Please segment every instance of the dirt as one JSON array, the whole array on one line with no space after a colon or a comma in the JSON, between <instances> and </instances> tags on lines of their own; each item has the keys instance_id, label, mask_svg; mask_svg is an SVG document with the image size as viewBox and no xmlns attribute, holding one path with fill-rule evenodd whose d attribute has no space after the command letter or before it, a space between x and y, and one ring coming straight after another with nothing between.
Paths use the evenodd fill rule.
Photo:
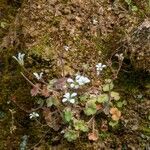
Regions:
<instances>
[{"instance_id":1,"label":"dirt","mask_svg":"<svg viewBox=\"0 0 150 150\"><path fill-rule=\"evenodd\" d=\"M48 81L50 79L73 75L78 71L84 73L88 71L88 75L92 78L95 78L93 66L100 62L106 63L110 58L115 62L114 54L119 53L124 53L128 45L123 45L126 41L131 33L141 25L144 20L148 18L149 12L149 6L147 1L132 1L133 5L137 6L139 10L137 12L131 11L130 7L123 1L110 1L70 0L54 0L48 1L44 0L30 1L24 0L23 2L17 1L8 2L4 1L0 1L0 24L1 22L0 32L0 85L0 149L5 150L10 150L21 149L20 147L23 142L27 142L27 149L41 150L56 149L62 149L67 150L71 149L78 150L90 149L97 150L101 149L118 150L126 150L130 149L149 150L150 148L150 97L150 74L142 67L135 67L127 53L115 84L116 90L121 94L121 98L126 101L126 106L122 108L122 118L119 127L114 129L110 128L107 132L101 132L99 142L90 142L84 135L75 142L70 143L63 139L61 134L46 126L44 121L40 118L41 122L29 120L29 114L34 107L35 110L38 106L36 102L38 98L33 98L30 94L31 87L21 75L22 68L11 57L19 52L26 53L25 62L25 67L29 72L44 71L44 79ZM148 48L148 41L143 49ZM147 50L146 56L148 59L149 55ZM106 72L106 76L109 76L110 72ZM29 74L29 79L33 77ZM64 47L67 46L68 50Z\"/></svg>"}]
</instances>

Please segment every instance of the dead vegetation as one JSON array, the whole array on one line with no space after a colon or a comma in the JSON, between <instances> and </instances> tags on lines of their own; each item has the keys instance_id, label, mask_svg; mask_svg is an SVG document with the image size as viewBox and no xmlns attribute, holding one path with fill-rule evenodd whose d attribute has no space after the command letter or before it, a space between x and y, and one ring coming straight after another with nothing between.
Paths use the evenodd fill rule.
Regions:
<instances>
[{"instance_id":1,"label":"dead vegetation","mask_svg":"<svg viewBox=\"0 0 150 150\"><path fill-rule=\"evenodd\" d=\"M0 71L1 80L0 82L5 88L0 88L2 95L0 104L2 105L5 99L12 99L12 95L17 95L17 101L19 101L19 106L24 106L21 111L17 104L11 100L11 104L18 112L22 112L22 116L16 113L13 117L17 117L15 124L19 130L19 131L13 133L16 137L16 138L8 132L2 134L5 138L9 135L4 145L5 149L8 149L8 143L13 140L12 146L15 150L24 132L30 133L31 129L31 141L28 146L34 149L48 149L50 144L57 145L61 140L61 145L52 147L59 149L67 149L67 147L72 148L72 144L69 144L64 141L53 131L48 131L46 126L41 126L37 121L35 129L32 121L31 123L27 122L27 112L24 111L24 107L33 107L25 100L31 98L27 92L28 88L23 79L18 78L18 74L14 75L17 71L12 71L16 69L15 63L11 61L11 56L16 54L19 51L26 53L28 58L27 68L30 70L34 70L38 69L44 71L50 78L71 75L79 71L83 73L88 70L90 76L94 78L93 72L95 71L93 68L97 62L105 62L109 59L113 60L116 53L123 53L126 59L130 59L133 66L138 70L139 68L145 71L150 71L150 22L148 18L149 13L148 11L149 5L147 1L133 1L133 4L140 9L136 12L132 11L125 1L121 0L119 1L93 0L95 1L87 0L24 0L17 13L13 21L9 25L9 30L7 27L4 35L2 34L0 49L2 65L2 71ZM98 144L92 144L87 142L84 137L74 143L74 149L113 149L121 147L125 149L140 149L142 145L148 145L146 140L149 137L145 134L143 139L139 136L149 129L146 125L149 124L140 115L145 112L144 116L148 116L149 102L141 102L141 106L139 106L137 101L133 97L133 95L127 96L126 91L122 93L129 104L126 110L123 111L124 120L126 121L126 128L121 131L111 131L111 133L106 135L102 135L105 141ZM50 123L50 122L45 109L43 114L47 122ZM11 120L12 116L9 117L5 121L7 122ZM16 82L16 83L9 84L9 80ZM19 84L19 80L24 85L23 87ZM26 88L21 93L19 92L22 88ZM28 126L30 130L25 130L26 126ZM3 109L7 109L6 103ZM135 127L140 126L137 131ZM2 127L6 124L2 122ZM136 104L136 108L134 109L135 104ZM8 66L6 66L6 61ZM8 96L10 91L10 96Z\"/></svg>"}]
</instances>

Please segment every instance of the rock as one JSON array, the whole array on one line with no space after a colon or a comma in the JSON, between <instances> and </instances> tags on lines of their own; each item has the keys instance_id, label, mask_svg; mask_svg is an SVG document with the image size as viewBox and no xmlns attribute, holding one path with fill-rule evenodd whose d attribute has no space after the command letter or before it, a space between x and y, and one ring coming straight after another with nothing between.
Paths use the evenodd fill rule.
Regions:
<instances>
[{"instance_id":1,"label":"rock","mask_svg":"<svg viewBox=\"0 0 150 150\"><path fill-rule=\"evenodd\" d=\"M150 20L146 19L138 26L138 27L131 32L131 36L129 42L128 40L129 45L129 49L128 52L130 53L130 57L131 61L136 68L138 68L148 71L150 71Z\"/></svg>"}]
</instances>

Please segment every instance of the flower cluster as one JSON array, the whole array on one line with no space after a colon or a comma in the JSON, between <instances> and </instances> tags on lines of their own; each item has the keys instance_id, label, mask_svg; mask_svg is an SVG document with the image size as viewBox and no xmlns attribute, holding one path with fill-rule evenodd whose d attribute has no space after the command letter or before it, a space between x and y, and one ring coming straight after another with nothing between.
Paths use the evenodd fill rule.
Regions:
<instances>
[{"instance_id":1,"label":"flower cluster","mask_svg":"<svg viewBox=\"0 0 150 150\"><path fill-rule=\"evenodd\" d=\"M99 22L98 21L95 17L92 21L94 26L95 25Z\"/></svg>"},{"instance_id":2,"label":"flower cluster","mask_svg":"<svg viewBox=\"0 0 150 150\"><path fill-rule=\"evenodd\" d=\"M118 59L122 61L124 58L123 53L119 54L115 54L116 57L118 57Z\"/></svg>"},{"instance_id":3,"label":"flower cluster","mask_svg":"<svg viewBox=\"0 0 150 150\"><path fill-rule=\"evenodd\" d=\"M97 75L100 75L101 71L105 68L106 68L106 65L102 64L103 63L98 63L96 66Z\"/></svg>"},{"instance_id":4,"label":"flower cluster","mask_svg":"<svg viewBox=\"0 0 150 150\"><path fill-rule=\"evenodd\" d=\"M39 117L39 114L35 112L33 112L29 114L30 119Z\"/></svg>"},{"instance_id":5,"label":"flower cluster","mask_svg":"<svg viewBox=\"0 0 150 150\"><path fill-rule=\"evenodd\" d=\"M70 47L65 45L63 48L67 51L71 48Z\"/></svg>"},{"instance_id":6,"label":"flower cluster","mask_svg":"<svg viewBox=\"0 0 150 150\"><path fill-rule=\"evenodd\" d=\"M25 54L23 52L23 54L19 52L17 56L18 57L14 56L13 57L22 67L24 64L24 58Z\"/></svg>"},{"instance_id":7,"label":"flower cluster","mask_svg":"<svg viewBox=\"0 0 150 150\"><path fill-rule=\"evenodd\" d=\"M39 74L36 72L33 73L33 74L36 78L37 80L41 80L43 76L43 72L39 73Z\"/></svg>"},{"instance_id":8,"label":"flower cluster","mask_svg":"<svg viewBox=\"0 0 150 150\"><path fill-rule=\"evenodd\" d=\"M69 83L71 88L78 89L79 87L88 83L90 83L90 79L87 78L87 77L79 75L76 75L75 80L74 80L70 78L68 78L67 82Z\"/></svg>"},{"instance_id":9,"label":"flower cluster","mask_svg":"<svg viewBox=\"0 0 150 150\"><path fill-rule=\"evenodd\" d=\"M77 93L72 93L72 94L68 92L65 94L64 95L62 101L63 102L69 102L73 104L74 102L75 104L75 98L77 95Z\"/></svg>"}]
</instances>

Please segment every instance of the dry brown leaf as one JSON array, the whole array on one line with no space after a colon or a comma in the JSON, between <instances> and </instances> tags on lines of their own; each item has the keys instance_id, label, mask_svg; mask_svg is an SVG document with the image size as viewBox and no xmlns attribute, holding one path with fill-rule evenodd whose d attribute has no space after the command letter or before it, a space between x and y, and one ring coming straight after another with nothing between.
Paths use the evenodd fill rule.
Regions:
<instances>
[{"instance_id":1,"label":"dry brown leaf","mask_svg":"<svg viewBox=\"0 0 150 150\"><path fill-rule=\"evenodd\" d=\"M49 90L47 86L43 86L43 88L41 92L41 94L45 97L49 97L50 95L50 94Z\"/></svg>"},{"instance_id":2,"label":"dry brown leaf","mask_svg":"<svg viewBox=\"0 0 150 150\"><path fill-rule=\"evenodd\" d=\"M66 82L67 78L61 78L57 80L54 84L55 89L58 90L62 90L66 89L67 85L66 87Z\"/></svg>"},{"instance_id":3,"label":"dry brown leaf","mask_svg":"<svg viewBox=\"0 0 150 150\"><path fill-rule=\"evenodd\" d=\"M39 90L41 85L39 84L35 84L35 86L31 89L30 94L31 92L31 96L35 96L41 92Z\"/></svg>"},{"instance_id":4,"label":"dry brown leaf","mask_svg":"<svg viewBox=\"0 0 150 150\"><path fill-rule=\"evenodd\" d=\"M48 126L50 127L56 131L58 131L59 130L61 125L60 124L60 117L58 117L58 114L53 113L53 115L49 108L44 108L43 111L43 115Z\"/></svg>"},{"instance_id":5,"label":"dry brown leaf","mask_svg":"<svg viewBox=\"0 0 150 150\"><path fill-rule=\"evenodd\" d=\"M88 134L88 139L92 141L97 141L98 139L98 131L94 131L96 132L92 132Z\"/></svg>"},{"instance_id":6,"label":"dry brown leaf","mask_svg":"<svg viewBox=\"0 0 150 150\"><path fill-rule=\"evenodd\" d=\"M114 107L110 109L110 114L112 114L112 118L114 121L118 121L120 119L121 115L121 111L120 111L116 108Z\"/></svg>"},{"instance_id":7,"label":"dry brown leaf","mask_svg":"<svg viewBox=\"0 0 150 150\"><path fill-rule=\"evenodd\" d=\"M51 116L51 112L49 108L44 108L43 111L43 115L48 126L51 126L52 117Z\"/></svg>"},{"instance_id":8,"label":"dry brown leaf","mask_svg":"<svg viewBox=\"0 0 150 150\"><path fill-rule=\"evenodd\" d=\"M96 107L97 110L101 110L103 108L101 104L97 104Z\"/></svg>"},{"instance_id":9,"label":"dry brown leaf","mask_svg":"<svg viewBox=\"0 0 150 150\"><path fill-rule=\"evenodd\" d=\"M109 130L108 129L107 121L105 121L103 120L100 128L102 132L103 130L104 132Z\"/></svg>"}]
</instances>

